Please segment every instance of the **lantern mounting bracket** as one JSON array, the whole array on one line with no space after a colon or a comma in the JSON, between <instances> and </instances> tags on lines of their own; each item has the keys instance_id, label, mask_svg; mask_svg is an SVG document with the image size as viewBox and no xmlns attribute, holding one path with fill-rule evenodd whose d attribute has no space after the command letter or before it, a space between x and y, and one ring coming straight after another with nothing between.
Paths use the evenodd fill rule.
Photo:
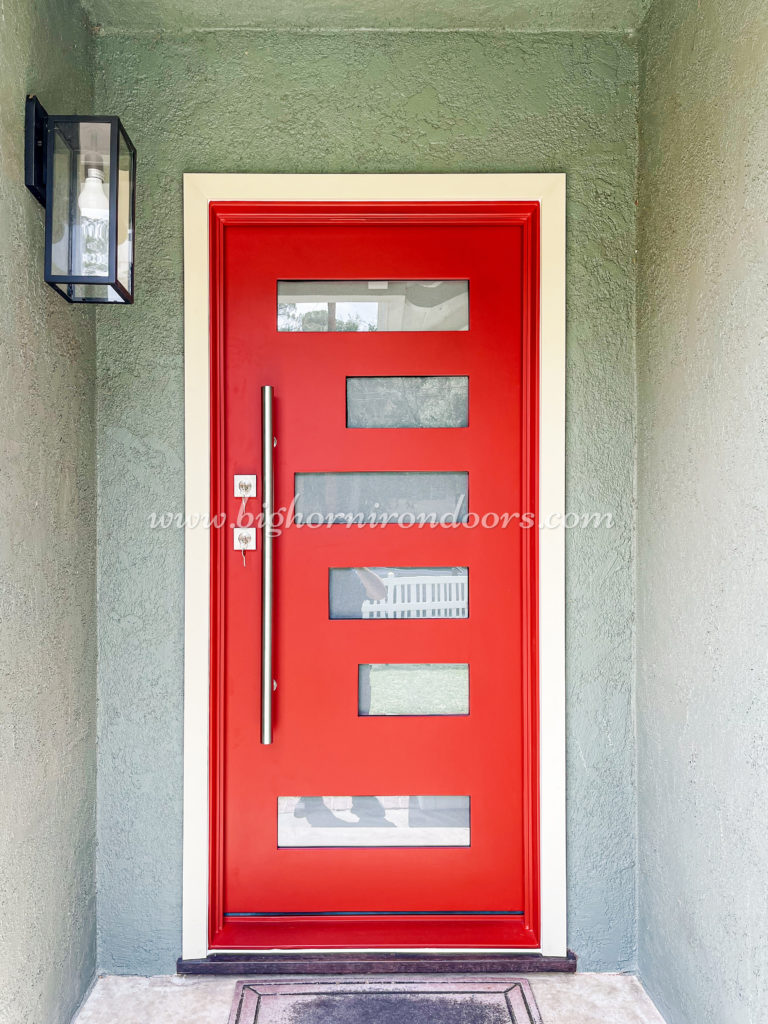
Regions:
<instances>
[{"instance_id":1,"label":"lantern mounting bracket","mask_svg":"<svg viewBox=\"0 0 768 1024\"><path fill-rule=\"evenodd\" d=\"M46 151L48 114L35 95L31 95L26 98L25 117L25 184L39 202L44 206L46 205L46 175L47 155Z\"/></svg>"}]
</instances>

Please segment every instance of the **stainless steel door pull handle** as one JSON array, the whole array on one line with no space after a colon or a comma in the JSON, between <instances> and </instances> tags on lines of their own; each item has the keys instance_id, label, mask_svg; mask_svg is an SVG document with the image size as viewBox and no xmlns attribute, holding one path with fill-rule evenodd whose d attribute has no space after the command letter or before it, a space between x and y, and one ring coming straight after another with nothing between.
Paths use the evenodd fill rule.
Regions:
<instances>
[{"instance_id":1,"label":"stainless steel door pull handle","mask_svg":"<svg viewBox=\"0 0 768 1024\"><path fill-rule=\"evenodd\" d=\"M262 655L261 678L262 707L261 712L261 744L272 744L272 693L275 686L272 674L273 651L272 646L273 620L273 547L272 526L274 510L274 482L273 449L274 445L273 408L274 391L272 386L262 386L262 476L264 524L262 538Z\"/></svg>"}]
</instances>

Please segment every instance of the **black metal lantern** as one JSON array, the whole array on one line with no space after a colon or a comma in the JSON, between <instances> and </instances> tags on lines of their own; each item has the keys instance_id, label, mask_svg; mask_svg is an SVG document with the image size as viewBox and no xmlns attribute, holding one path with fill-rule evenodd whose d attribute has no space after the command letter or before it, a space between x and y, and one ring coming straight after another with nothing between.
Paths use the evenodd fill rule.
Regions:
<instances>
[{"instance_id":1,"label":"black metal lantern","mask_svg":"<svg viewBox=\"0 0 768 1024\"><path fill-rule=\"evenodd\" d=\"M26 101L26 185L45 207L45 281L71 302L132 303L134 292L134 237L136 152L119 119L115 117L49 115L34 96Z\"/></svg>"}]
</instances>

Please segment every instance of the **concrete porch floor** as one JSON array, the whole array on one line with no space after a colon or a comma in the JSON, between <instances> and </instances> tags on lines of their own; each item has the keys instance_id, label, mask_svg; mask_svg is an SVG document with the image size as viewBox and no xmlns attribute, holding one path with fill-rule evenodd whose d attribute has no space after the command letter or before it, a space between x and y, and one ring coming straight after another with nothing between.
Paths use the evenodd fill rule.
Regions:
<instances>
[{"instance_id":1,"label":"concrete porch floor","mask_svg":"<svg viewBox=\"0 0 768 1024\"><path fill-rule=\"evenodd\" d=\"M76 1024L226 1024L237 978L200 978L165 976L149 978L105 976L99 978L76 1019ZM543 1024L664 1024L663 1020L636 978L627 975L586 973L573 975L528 975L541 1013ZM448 982L446 988L469 981L466 977L437 977L394 976L375 979L383 985L395 982ZM263 979L275 984L310 985L330 982L332 978L277 978ZM504 981L504 975L473 976L472 981ZM343 978L344 983L373 981L369 976L365 978Z\"/></svg>"}]
</instances>

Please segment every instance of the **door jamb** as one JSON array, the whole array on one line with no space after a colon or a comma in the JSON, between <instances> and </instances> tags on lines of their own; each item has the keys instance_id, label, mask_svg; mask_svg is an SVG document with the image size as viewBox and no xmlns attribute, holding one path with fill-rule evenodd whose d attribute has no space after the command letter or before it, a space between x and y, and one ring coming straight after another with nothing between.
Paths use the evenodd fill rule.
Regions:
<instances>
[{"instance_id":1,"label":"door jamb","mask_svg":"<svg viewBox=\"0 0 768 1024\"><path fill-rule=\"evenodd\" d=\"M208 956L208 890L209 850L208 788L210 537L206 523L210 513L209 251L208 210L210 201L415 201L538 201L540 205L540 366L539 525L553 523L539 533L539 636L547 636L547 644L539 644L540 756L540 863L541 945L538 952L545 956L566 957L565 681L565 591L563 514L565 510L565 174L326 174L184 174L185 442L185 593L182 956L186 961Z\"/></svg>"}]
</instances>

